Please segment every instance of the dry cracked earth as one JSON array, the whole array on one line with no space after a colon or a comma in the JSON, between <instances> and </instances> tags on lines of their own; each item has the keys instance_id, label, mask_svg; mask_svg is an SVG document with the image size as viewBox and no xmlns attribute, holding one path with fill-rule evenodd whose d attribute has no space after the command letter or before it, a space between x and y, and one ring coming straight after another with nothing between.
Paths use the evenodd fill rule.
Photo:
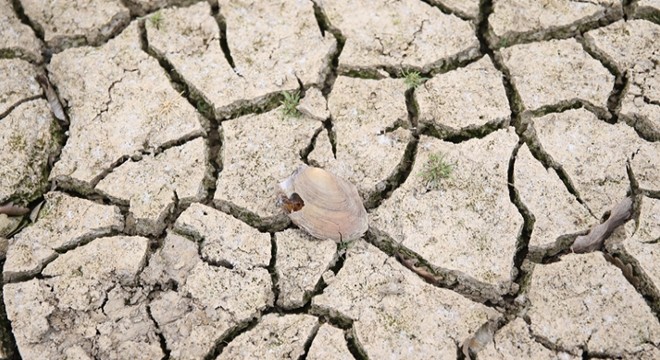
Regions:
<instances>
[{"instance_id":1,"label":"dry cracked earth","mask_svg":"<svg viewBox=\"0 0 660 360\"><path fill-rule=\"evenodd\" d=\"M363 0L359 1L307 0L74 0L64 1L0 0L0 206L0 233L7 256L3 262L2 357L30 359L611 359L660 359L660 2L656 0ZM325 168L355 184L368 210L370 229L362 239L346 243L316 240L295 227L275 204L277 183L304 163ZM578 254L570 251L574 240L608 218L608 211L628 195L635 200L630 222L616 229L599 250Z\"/></svg>"}]
</instances>

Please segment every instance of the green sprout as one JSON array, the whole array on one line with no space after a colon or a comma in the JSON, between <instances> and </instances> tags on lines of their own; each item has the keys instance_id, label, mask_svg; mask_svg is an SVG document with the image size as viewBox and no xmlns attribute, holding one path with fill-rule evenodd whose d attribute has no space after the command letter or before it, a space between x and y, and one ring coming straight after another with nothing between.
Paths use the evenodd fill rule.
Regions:
<instances>
[{"instance_id":1,"label":"green sprout","mask_svg":"<svg viewBox=\"0 0 660 360\"><path fill-rule=\"evenodd\" d=\"M282 112L284 116L292 117L296 117L300 116L300 112L296 108L299 103L300 99L300 94L299 90L294 92L284 92L283 95L284 99L280 103L282 106Z\"/></svg>"},{"instance_id":2,"label":"green sprout","mask_svg":"<svg viewBox=\"0 0 660 360\"><path fill-rule=\"evenodd\" d=\"M410 71L405 71L401 74L403 75L405 80L404 81L407 87L410 88L415 88L422 84L423 82L427 80L427 78L423 77L419 72L412 70Z\"/></svg>"},{"instance_id":3,"label":"green sprout","mask_svg":"<svg viewBox=\"0 0 660 360\"><path fill-rule=\"evenodd\" d=\"M343 241L337 244L337 252L340 257L345 257L348 250L353 247L356 243L355 239L350 241Z\"/></svg>"},{"instance_id":4,"label":"green sprout","mask_svg":"<svg viewBox=\"0 0 660 360\"><path fill-rule=\"evenodd\" d=\"M342 250L344 251L348 249L353 245L354 245L355 241L343 241L339 243L338 243L337 247L341 252Z\"/></svg>"},{"instance_id":5,"label":"green sprout","mask_svg":"<svg viewBox=\"0 0 660 360\"><path fill-rule=\"evenodd\" d=\"M654 12L656 13L651 13L649 16L649 20L650 20L655 23L660 23L660 13Z\"/></svg>"},{"instance_id":6,"label":"green sprout","mask_svg":"<svg viewBox=\"0 0 660 360\"><path fill-rule=\"evenodd\" d=\"M430 189L438 189L440 185L441 180L449 178L453 171L454 166L446 161L443 153L436 153L434 154L430 154L427 162L421 173L419 175Z\"/></svg>"},{"instance_id":7,"label":"green sprout","mask_svg":"<svg viewBox=\"0 0 660 360\"><path fill-rule=\"evenodd\" d=\"M149 20L154 27L158 30L160 30L162 25L164 21L164 17L160 10L158 11L152 15L149 19Z\"/></svg>"},{"instance_id":8,"label":"green sprout","mask_svg":"<svg viewBox=\"0 0 660 360\"><path fill-rule=\"evenodd\" d=\"M200 98L196 102L196 108L198 112L206 116L211 116L212 114L212 108L207 102Z\"/></svg>"}]
</instances>

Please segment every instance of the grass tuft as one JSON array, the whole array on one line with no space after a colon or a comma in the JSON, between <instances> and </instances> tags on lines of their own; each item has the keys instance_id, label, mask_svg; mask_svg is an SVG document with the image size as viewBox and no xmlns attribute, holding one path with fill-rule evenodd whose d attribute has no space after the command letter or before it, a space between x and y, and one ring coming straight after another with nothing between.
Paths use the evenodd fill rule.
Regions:
<instances>
[{"instance_id":1,"label":"grass tuft","mask_svg":"<svg viewBox=\"0 0 660 360\"><path fill-rule=\"evenodd\" d=\"M164 23L164 17L160 10L155 13L149 17L149 20L154 27L158 30L160 30Z\"/></svg>"},{"instance_id":2,"label":"grass tuft","mask_svg":"<svg viewBox=\"0 0 660 360\"><path fill-rule=\"evenodd\" d=\"M410 71L405 71L401 74L404 76L404 81L407 87L410 88L416 88L427 80L427 78L423 77L419 72L412 70Z\"/></svg>"},{"instance_id":3,"label":"grass tuft","mask_svg":"<svg viewBox=\"0 0 660 360\"><path fill-rule=\"evenodd\" d=\"M300 100L300 94L299 90L294 92L283 92L283 99L280 103L282 107L282 114L286 117L298 117L301 115L297 108Z\"/></svg>"},{"instance_id":4,"label":"grass tuft","mask_svg":"<svg viewBox=\"0 0 660 360\"><path fill-rule=\"evenodd\" d=\"M444 154L440 153L434 153L429 155L429 157L422 171L418 174L426 184L427 188L433 189L435 190L439 188L442 180L445 179L450 178L453 172L454 166L446 160Z\"/></svg>"}]
</instances>

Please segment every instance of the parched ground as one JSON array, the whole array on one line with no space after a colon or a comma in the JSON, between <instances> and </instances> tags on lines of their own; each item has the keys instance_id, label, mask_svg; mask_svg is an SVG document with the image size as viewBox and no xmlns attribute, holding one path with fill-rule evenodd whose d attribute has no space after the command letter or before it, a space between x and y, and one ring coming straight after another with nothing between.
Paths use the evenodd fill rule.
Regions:
<instances>
[{"instance_id":1,"label":"parched ground","mask_svg":"<svg viewBox=\"0 0 660 360\"><path fill-rule=\"evenodd\" d=\"M0 213L0 247L4 248L0 357L14 359L514 359L660 359L660 2L656 0L356 0L209 0L0 0ZM302 164L322 167L356 184L369 215L369 229L364 237L346 244L314 239L293 225L276 205L277 184ZM635 198L631 220L617 229L597 252L572 253L572 242L609 217L609 211L627 196Z\"/></svg>"}]
</instances>

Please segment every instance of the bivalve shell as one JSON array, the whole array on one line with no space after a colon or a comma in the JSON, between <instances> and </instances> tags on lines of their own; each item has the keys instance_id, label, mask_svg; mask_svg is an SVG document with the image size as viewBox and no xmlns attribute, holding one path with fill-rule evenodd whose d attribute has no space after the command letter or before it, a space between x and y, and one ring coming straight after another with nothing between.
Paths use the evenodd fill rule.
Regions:
<instances>
[{"instance_id":1,"label":"bivalve shell","mask_svg":"<svg viewBox=\"0 0 660 360\"><path fill-rule=\"evenodd\" d=\"M323 169L301 165L291 176L280 183L280 187L284 193L280 200L280 204L287 213L293 223L316 238L323 239L331 239L337 242L344 242L359 238L368 230L368 217L357 189L353 184Z\"/></svg>"}]
</instances>

